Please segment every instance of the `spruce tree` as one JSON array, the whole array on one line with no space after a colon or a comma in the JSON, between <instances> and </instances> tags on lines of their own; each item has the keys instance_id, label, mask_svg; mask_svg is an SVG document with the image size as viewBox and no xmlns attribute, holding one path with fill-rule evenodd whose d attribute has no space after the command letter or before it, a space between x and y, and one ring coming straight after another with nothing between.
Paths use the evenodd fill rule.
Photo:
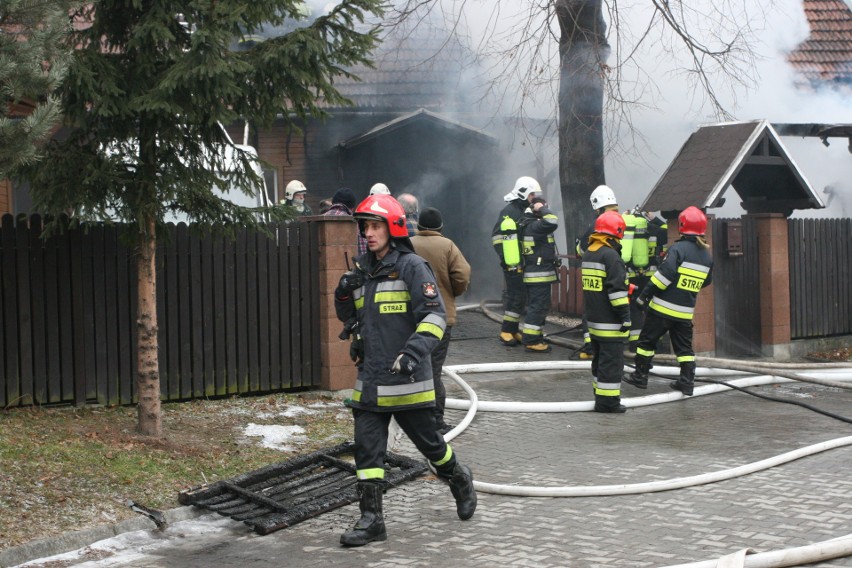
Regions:
<instances>
[{"instance_id":1,"label":"spruce tree","mask_svg":"<svg viewBox=\"0 0 852 568\"><path fill-rule=\"evenodd\" d=\"M12 174L17 166L31 164L38 159L40 144L46 140L60 117L58 101L51 95L63 75L70 50L65 45L70 26L67 4L63 2L39 0L3 0L0 4L0 180Z\"/></svg>"},{"instance_id":2,"label":"spruce tree","mask_svg":"<svg viewBox=\"0 0 852 568\"><path fill-rule=\"evenodd\" d=\"M334 79L355 63L369 64L369 55L377 40L377 31L364 20L381 13L381 0L343 0L327 14L307 20L304 3L292 0L100 0L87 5L76 15L77 29L70 41L76 49L60 94L69 137L50 144L47 163L29 171L36 209L47 214L73 210L78 218L108 216L133 224L138 261L138 432L147 436L162 436L157 340L155 255L158 229L167 212L179 212L208 227L257 226L259 220L253 211L239 207L212 192L226 165L228 140L222 126L243 119L260 128L279 118L294 124L300 119L323 114L322 107L347 102L335 88ZM259 191L261 181L249 166L250 156L231 148L243 166L227 180L250 195ZM281 30L281 34L259 42L248 41L263 35L265 30ZM280 217L283 208L277 207L267 212Z\"/></svg>"}]
</instances>

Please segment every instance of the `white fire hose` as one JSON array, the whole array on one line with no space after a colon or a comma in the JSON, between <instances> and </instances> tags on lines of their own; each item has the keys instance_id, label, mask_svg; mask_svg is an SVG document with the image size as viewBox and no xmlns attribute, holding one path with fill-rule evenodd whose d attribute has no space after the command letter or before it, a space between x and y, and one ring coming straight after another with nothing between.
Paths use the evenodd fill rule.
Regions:
<instances>
[{"instance_id":1,"label":"white fire hose","mask_svg":"<svg viewBox=\"0 0 852 568\"><path fill-rule=\"evenodd\" d=\"M693 476L642 483L593 486L572 486L554 487L503 485L474 481L475 490L487 493L529 497L579 497L636 494L670 490L722 481L752 473L832 449L852 445L852 436L826 441L738 467ZM460 373L590 369L590 361L499 363L445 366L443 371L465 391L470 400L446 399L446 408L467 411L461 423L444 436L448 442L463 432L470 424L478 411L515 412L572 412L593 410L594 401L554 402L513 402L479 401L475 391L461 378ZM802 547L750 555L751 550L742 550L722 558L681 565L673 568L771 568L802 565L824 560L852 555L852 534L839 538ZM800 380L841 388L852 388L852 368L848 365L829 365L816 364L811 366L794 366L800 373L784 373L788 378L771 375L748 376L724 381L734 386L742 387L789 382ZM671 392L621 400L625 406L636 407L669 402L685 398L682 393ZM714 368L701 367L696 370L696 376L730 376L721 360L714 360ZM695 387L693 397L731 390L720 383ZM655 374L677 377L680 368L668 367L654 367ZM768 364L752 366L751 372L764 372L777 367ZM747 367L736 361L738 370Z\"/></svg>"}]
</instances>

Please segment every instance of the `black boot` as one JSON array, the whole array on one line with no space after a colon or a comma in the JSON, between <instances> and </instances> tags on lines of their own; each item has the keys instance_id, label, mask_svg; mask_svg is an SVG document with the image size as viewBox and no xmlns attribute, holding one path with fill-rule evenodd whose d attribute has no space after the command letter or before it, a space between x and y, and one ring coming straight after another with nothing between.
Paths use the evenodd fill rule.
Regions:
<instances>
[{"instance_id":1,"label":"black boot","mask_svg":"<svg viewBox=\"0 0 852 568\"><path fill-rule=\"evenodd\" d=\"M620 403L620 396L604 396L595 394L595 401L594 412L603 413L614 413L618 414L627 412L627 407Z\"/></svg>"},{"instance_id":2,"label":"black boot","mask_svg":"<svg viewBox=\"0 0 852 568\"><path fill-rule=\"evenodd\" d=\"M477 496L473 484L473 479L471 469L462 465L457 462L451 472L446 473L438 471L439 477L448 482L452 493L456 501L458 517L462 520L468 520L473 516L477 506Z\"/></svg>"},{"instance_id":3,"label":"black boot","mask_svg":"<svg viewBox=\"0 0 852 568\"><path fill-rule=\"evenodd\" d=\"M670 384L672 389L681 391L686 396L693 396L694 380L696 364L692 362L687 363L681 363L680 367L681 369L680 375L676 382Z\"/></svg>"},{"instance_id":4,"label":"black boot","mask_svg":"<svg viewBox=\"0 0 852 568\"><path fill-rule=\"evenodd\" d=\"M345 546L362 546L374 541L386 541L387 535L383 519L382 504L382 483L369 482L358 482L357 489L360 500L361 517L356 523L352 530L345 532L340 539L341 544Z\"/></svg>"},{"instance_id":5,"label":"black boot","mask_svg":"<svg viewBox=\"0 0 852 568\"><path fill-rule=\"evenodd\" d=\"M648 374L651 368L651 359L645 356L637 355L635 358L635 371L623 377L623 381L641 389L647 389L648 381Z\"/></svg>"}]
</instances>

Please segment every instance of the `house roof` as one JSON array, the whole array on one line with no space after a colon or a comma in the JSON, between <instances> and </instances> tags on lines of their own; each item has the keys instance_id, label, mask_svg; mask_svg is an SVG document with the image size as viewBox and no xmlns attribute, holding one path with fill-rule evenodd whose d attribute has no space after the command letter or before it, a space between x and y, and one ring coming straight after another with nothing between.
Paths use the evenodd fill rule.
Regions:
<instances>
[{"instance_id":1,"label":"house roof","mask_svg":"<svg viewBox=\"0 0 852 568\"><path fill-rule=\"evenodd\" d=\"M824 205L790 156L773 127L765 120L758 121L724 123L701 127L690 136L642 205L642 209L650 211L679 212L691 205L701 208L720 207L724 202L724 193L732 186L741 199L743 208L749 213L780 212L788 215L795 209L823 208Z\"/></svg>"},{"instance_id":2,"label":"house roof","mask_svg":"<svg viewBox=\"0 0 852 568\"><path fill-rule=\"evenodd\" d=\"M852 10L844 0L803 0L804 10L810 29L810 36L788 55L788 60L801 76L812 83L819 82L828 82L852 85Z\"/></svg>"},{"instance_id":3,"label":"house roof","mask_svg":"<svg viewBox=\"0 0 852 568\"><path fill-rule=\"evenodd\" d=\"M378 125L369 130L343 141L338 144L339 148L346 149L353 148L401 128L420 123L426 123L435 125L450 132L463 135L471 136L489 144L498 144L498 139L482 130L448 118L422 108Z\"/></svg>"},{"instance_id":4,"label":"house roof","mask_svg":"<svg viewBox=\"0 0 852 568\"><path fill-rule=\"evenodd\" d=\"M358 66L347 69L361 80L345 77L335 78L335 85L342 94L354 102L356 109L376 111L384 110L409 112L413 109L449 110L466 106L471 88L465 86L465 78L472 74L469 70L473 57L470 51L462 46L458 39L434 27L424 26L409 30L394 27L388 30L381 44L372 55L374 67Z\"/></svg>"}]
</instances>

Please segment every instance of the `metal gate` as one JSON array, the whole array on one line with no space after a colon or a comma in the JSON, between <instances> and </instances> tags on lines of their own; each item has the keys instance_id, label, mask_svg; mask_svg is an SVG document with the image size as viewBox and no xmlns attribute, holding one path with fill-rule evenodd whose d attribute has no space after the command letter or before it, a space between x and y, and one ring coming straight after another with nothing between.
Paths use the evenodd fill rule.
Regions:
<instances>
[{"instance_id":1,"label":"metal gate","mask_svg":"<svg viewBox=\"0 0 852 568\"><path fill-rule=\"evenodd\" d=\"M714 261L713 274L716 352L717 356L735 357L761 354L760 299L757 226L755 220L747 216L740 219L712 219L712 252Z\"/></svg>"}]
</instances>

